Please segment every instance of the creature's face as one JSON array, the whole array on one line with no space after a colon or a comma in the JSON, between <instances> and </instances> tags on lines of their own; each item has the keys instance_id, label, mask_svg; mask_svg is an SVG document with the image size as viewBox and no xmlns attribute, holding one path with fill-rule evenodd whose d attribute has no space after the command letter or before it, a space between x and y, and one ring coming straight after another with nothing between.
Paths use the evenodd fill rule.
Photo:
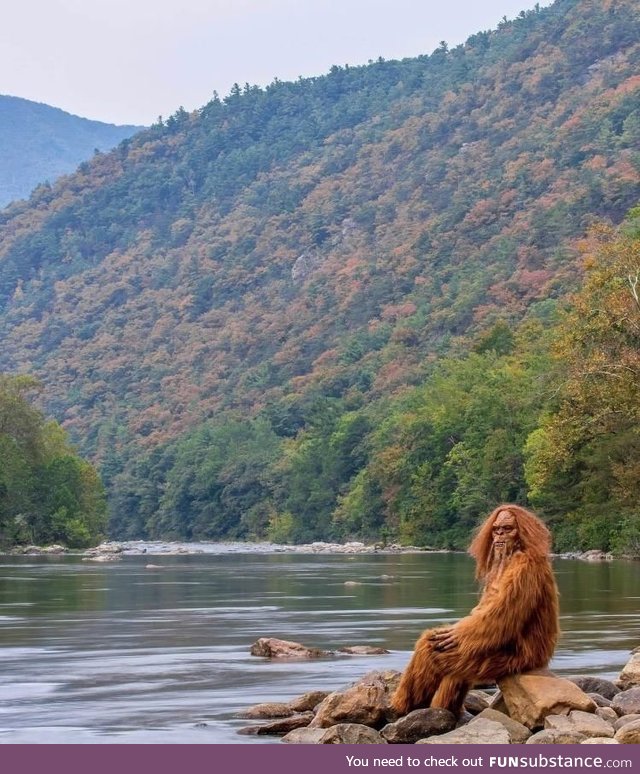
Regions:
<instances>
[{"instance_id":1,"label":"creature's face","mask_svg":"<svg viewBox=\"0 0 640 774\"><path fill-rule=\"evenodd\" d=\"M502 554L510 554L516 547L519 541L519 534L516 517L509 511L502 511L495 519L492 530L493 538L493 546L495 551Z\"/></svg>"}]
</instances>

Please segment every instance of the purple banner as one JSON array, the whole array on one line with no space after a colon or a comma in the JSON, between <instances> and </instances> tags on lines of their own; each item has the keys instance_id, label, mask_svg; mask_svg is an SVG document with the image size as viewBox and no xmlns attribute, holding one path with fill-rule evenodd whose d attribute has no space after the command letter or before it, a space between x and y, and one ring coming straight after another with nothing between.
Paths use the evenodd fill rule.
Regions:
<instances>
[{"instance_id":1,"label":"purple banner","mask_svg":"<svg viewBox=\"0 0 640 774\"><path fill-rule=\"evenodd\" d=\"M592 771L600 769L620 769L640 774L640 747L633 745L441 745L436 748L419 745L246 745L2 745L2 771L9 773L44 774L193 774L203 772L241 774L273 772L279 774L352 774L360 769L410 772L423 771L488 772L511 771L518 769Z\"/></svg>"}]
</instances>

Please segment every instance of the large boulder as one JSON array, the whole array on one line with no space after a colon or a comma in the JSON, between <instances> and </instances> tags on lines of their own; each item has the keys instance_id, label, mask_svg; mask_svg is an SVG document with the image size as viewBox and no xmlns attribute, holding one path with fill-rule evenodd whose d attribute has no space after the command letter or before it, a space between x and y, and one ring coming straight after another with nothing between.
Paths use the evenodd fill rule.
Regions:
<instances>
[{"instance_id":1,"label":"large boulder","mask_svg":"<svg viewBox=\"0 0 640 774\"><path fill-rule=\"evenodd\" d=\"M623 691L615 696L611 705L618 715L640 714L640 686Z\"/></svg>"},{"instance_id":2,"label":"large boulder","mask_svg":"<svg viewBox=\"0 0 640 774\"><path fill-rule=\"evenodd\" d=\"M621 688L625 690L636 686L640 686L640 648L636 648L633 652L631 657L621 672L618 682Z\"/></svg>"},{"instance_id":3,"label":"large boulder","mask_svg":"<svg viewBox=\"0 0 640 774\"><path fill-rule=\"evenodd\" d=\"M477 719L448 733L419 740L416 744L510 744L509 732L501 723L484 719Z\"/></svg>"},{"instance_id":4,"label":"large boulder","mask_svg":"<svg viewBox=\"0 0 640 774\"><path fill-rule=\"evenodd\" d=\"M445 733L454 729L456 725L456 717L446 709L436 708L429 708L415 710L396 721L387 725L381 730L381 735L391 744L413 744L419 740L430 736Z\"/></svg>"},{"instance_id":5,"label":"large boulder","mask_svg":"<svg viewBox=\"0 0 640 774\"><path fill-rule=\"evenodd\" d=\"M295 698L289 702L289 707L296 712L303 712L313 710L329 695L330 691L311 691Z\"/></svg>"},{"instance_id":6,"label":"large boulder","mask_svg":"<svg viewBox=\"0 0 640 774\"><path fill-rule=\"evenodd\" d=\"M251 647L250 651L251 655L275 659L309 659L325 657L333 655L331 651L308 647L300 643L273 638L263 638L258 639Z\"/></svg>"},{"instance_id":7,"label":"large boulder","mask_svg":"<svg viewBox=\"0 0 640 774\"><path fill-rule=\"evenodd\" d=\"M504 678L498 681L501 695L509 716L531 729L541 727L547 715L566 714L573 710L595 712L596 704L578 686L566 679L560 678L547 670L537 670Z\"/></svg>"},{"instance_id":8,"label":"large boulder","mask_svg":"<svg viewBox=\"0 0 640 774\"><path fill-rule=\"evenodd\" d=\"M326 729L320 728L311 728L306 727L294 729L281 738L282 743L297 744L321 744L321 739L326 732Z\"/></svg>"}]
</instances>

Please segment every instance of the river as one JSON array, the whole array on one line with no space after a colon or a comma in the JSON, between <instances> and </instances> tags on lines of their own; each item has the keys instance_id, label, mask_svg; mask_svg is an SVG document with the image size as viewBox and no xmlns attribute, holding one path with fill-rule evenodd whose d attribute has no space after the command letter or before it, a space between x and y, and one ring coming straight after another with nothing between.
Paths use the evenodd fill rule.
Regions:
<instances>
[{"instance_id":1,"label":"river","mask_svg":"<svg viewBox=\"0 0 640 774\"><path fill-rule=\"evenodd\" d=\"M0 557L0 696L0 743L182 743L251 744L278 743L278 739L239 735L237 730L251 723L236 716L250 705L264 701L286 701L311 689L337 690L375 668L403 669L418 634L426 627L458 619L476 603L472 561L463 555L442 553L323 555L257 552L245 547L208 546L206 553L181 556L125 556L119 563L93 564L78 556ZM560 590L563 634L551 667L559 674L595 674L614 679L637 644L640 627L640 564L628 562L596 563L557 559L554 564ZM261 636L279 637L330 650L355 643L384 646L392 652L383 656L340 656L316 661L272 662L249 655L250 645Z\"/></svg>"}]
</instances>

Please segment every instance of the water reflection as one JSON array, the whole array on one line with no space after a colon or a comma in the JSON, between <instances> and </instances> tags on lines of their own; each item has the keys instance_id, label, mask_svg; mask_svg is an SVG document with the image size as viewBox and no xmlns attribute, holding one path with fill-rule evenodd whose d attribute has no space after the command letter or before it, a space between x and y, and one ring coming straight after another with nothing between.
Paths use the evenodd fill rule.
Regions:
<instances>
[{"instance_id":1,"label":"water reflection","mask_svg":"<svg viewBox=\"0 0 640 774\"><path fill-rule=\"evenodd\" d=\"M0 742L121 742L268 743L274 741L236 735L237 729L247 723L234 715L249 704L265 700L284 701L309 689L336 689L374 668L403 668L417 635L426 627L460 618L474 605L477 596L471 560L461 554L320 556L280 554L208 555L152 557L157 569L146 569L149 557L125 557L122 562L100 566L81 562L78 557L0 558L0 623L3 671L0 681ZM629 563L594 564L557 560L555 567L560 587L563 635L552 666L560 673L595 673L614 678L637 643L640 565ZM350 644L374 644L392 649L391 655L379 657L342 657L310 662L269 662L249 656L249 646L260 636L283 637L331 650Z\"/></svg>"}]
</instances>

